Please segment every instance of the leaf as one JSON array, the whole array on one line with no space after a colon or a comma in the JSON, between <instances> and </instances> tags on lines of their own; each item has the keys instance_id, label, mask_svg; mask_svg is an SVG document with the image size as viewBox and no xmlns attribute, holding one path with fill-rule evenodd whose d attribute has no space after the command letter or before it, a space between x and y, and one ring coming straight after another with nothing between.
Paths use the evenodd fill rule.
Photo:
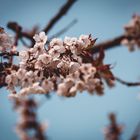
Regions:
<instances>
[{"instance_id":1,"label":"leaf","mask_svg":"<svg viewBox=\"0 0 140 140\"><path fill-rule=\"evenodd\" d=\"M94 59L92 64L97 67L98 66L103 65L103 62L105 55L103 48L101 48L99 53L98 57L95 58L95 61Z\"/></svg>"}]
</instances>

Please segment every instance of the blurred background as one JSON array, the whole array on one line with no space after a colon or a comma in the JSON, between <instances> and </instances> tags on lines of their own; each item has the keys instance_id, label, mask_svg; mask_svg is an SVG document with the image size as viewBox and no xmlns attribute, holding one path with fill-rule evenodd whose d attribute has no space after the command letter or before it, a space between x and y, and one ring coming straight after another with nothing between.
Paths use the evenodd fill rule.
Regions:
<instances>
[{"instance_id":1,"label":"blurred background","mask_svg":"<svg viewBox=\"0 0 140 140\"><path fill-rule=\"evenodd\" d=\"M39 120L43 121L46 120L49 122L49 127L47 133L51 140L100 140L104 139L103 132L103 128L109 123L107 117L108 113L113 112L117 113L118 122L126 125L122 137L125 140L129 139L140 119L140 100L138 96L140 92L140 88L138 87L129 88L117 83L115 88L110 89L106 87L104 95L100 97L96 95L92 96L86 93L79 94L74 98L61 98L54 94L51 99L46 101L44 105L40 107L38 111L39 115ZM115 37L122 34L124 25L128 23L134 13L140 14L140 0L110 0L106 1L98 0L80 0L75 3L69 11L53 28L48 36L50 36L60 30L75 18L79 21L70 30L60 37L69 36L75 36L77 37L82 34L92 34L93 37L98 38L97 43L104 40ZM6 28L6 24L10 21L16 21L26 29L31 29L34 25L38 25L42 29L57 12L62 5L67 1L65 0L39 0L41 1L33 0L0 0L0 26ZM127 48L122 46L108 51L106 53L105 63L112 64L116 64L113 70L114 74L128 81L136 81L140 80L140 52L137 51L130 53ZM6 89L0 89L0 140L19 140L15 132L14 134L14 129L17 119L17 114L12 109L12 104L7 97L8 94ZM13 34L10 30L6 29L7 32Z\"/></svg>"}]
</instances>

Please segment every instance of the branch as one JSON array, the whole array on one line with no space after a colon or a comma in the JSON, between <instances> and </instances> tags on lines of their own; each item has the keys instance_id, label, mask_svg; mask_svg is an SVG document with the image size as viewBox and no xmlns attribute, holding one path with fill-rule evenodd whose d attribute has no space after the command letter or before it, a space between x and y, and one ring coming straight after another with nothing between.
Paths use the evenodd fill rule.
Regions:
<instances>
[{"instance_id":1,"label":"branch","mask_svg":"<svg viewBox=\"0 0 140 140\"><path fill-rule=\"evenodd\" d=\"M91 51L92 53L95 52L93 53L98 52L99 52L100 48L104 48L102 49L106 50L116 47L120 47L118 46L122 43L120 42L126 37L123 35L116 37L112 39L102 42L94 46Z\"/></svg>"},{"instance_id":2,"label":"branch","mask_svg":"<svg viewBox=\"0 0 140 140\"><path fill-rule=\"evenodd\" d=\"M123 130L123 125L117 123L116 116L114 113L113 113L109 114L109 116L110 123L105 129L105 140L120 140L121 138L120 137Z\"/></svg>"},{"instance_id":3,"label":"branch","mask_svg":"<svg viewBox=\"0 0 140 140\"><path fill-rule=\"evenodd\" d=\"M58 22L60 18L68 12L68 11L74 3L75 2L77 1L75 0L68 0L61 8L56 15L52 18L48 24L44 29L45 33L48 33L51 29L57 22L57 20Z\"/></svg>"},{"instance_id":4,"label":"branch","mask_svg":"<svg viewBox=\"0 0 140 140\"><path fill-rule=\"evenodd\" d=\"M135 38L131 36L121 35L119 36L118 36L114 38L100 43L96 45L95 43L94 47L89 50L91 53L95 53L100 51L101 47L103 50L107 50L112 49L116 47L120 47L122 40L126 39L130 41ZM138 36L137 36L136 39L140 37Z\"/></svg>"},{"instance_id":5,"label":"branch","mask_svg":"<svg viewBox=\"0 0 140 140\"><path fill-rule=\"evenodd\" d=\"M115 77L116 81L118 81L120 83L129 87L136 86L140 86L140 82L128 82L121 79L117 77Z\"/></svg>"},{"instance_id":6,"label":"branch","mask_svg":"<svg viewBox=\"0 0 140 140\"><path fill-rule=\"evenodd\" d=\"M15 40L14 45L16 46L18 45L18 41L21 40L22 43L28 47L31 47L34 45L34 41L33 37L36 32L37 34L38 28L36 27L34 27L31 31L27 32L28 31L23 31L23 29L18 23L14 22L9 22L7 25L7 27L15 32ZM68 10L69 10L76 0L68 0L66 4L62 6L62 7L59 11L55 16L55 17L52 18L48 24L44 29L45 32L48 33L59 19L64 15L66 14ZM59 34L61 34L71 27L72 25L73 24L75 23L70 23L72 24L68 26L70 27L68 27L63 29L61 33L60 31ZM24 42L23 38L29 39L28 40L32 43L28 46L27 46L26 42Z\"/></svg>"},{"instance_id":7,"label":"branch","mask_svg":"<svg viewBox=\"0 0 140 140\"><path fill-rule=\"evenodd\" d=\"M0 56L19 56L19 52L2 52L1 51Z\"/></svg>"},{"instance_id":8,"label":"branch","mask_svg":"<svg viewBox=\"0 0 140 140\"><path fill-rule=\"evenodd\" d=\"M29 140L33 139L38 140L47 140L47 138L44 133L46 125L45 127L44 123L42 124L38 121L37 116L37 112L38 106L34 99L14 99L14 108L18 111L16 112L20 112L19 115L20 118L18 122L17 123L16 127L16 131L18 135L21 140ZM30 133L33 132L35 133Z\"/></svg>"},{"instance_id":9,"label":"branch","mask_svg":"<svg viewBox=\"0 0 140 140\"><path fill-rule=\"evenodd\" d=\"M21 40L23 43L23 38L25 38L31 41L31 46L33 46L34 42L33 35L37 32L37 28L35 27L29 32L24 32L21 26L16 22L9 22L7 25L7 27L15 32L15 40L14 45L17 46L18 45L18 41ZM25 42L24 43L25 45Z\"/></svg>"}]
</instances>

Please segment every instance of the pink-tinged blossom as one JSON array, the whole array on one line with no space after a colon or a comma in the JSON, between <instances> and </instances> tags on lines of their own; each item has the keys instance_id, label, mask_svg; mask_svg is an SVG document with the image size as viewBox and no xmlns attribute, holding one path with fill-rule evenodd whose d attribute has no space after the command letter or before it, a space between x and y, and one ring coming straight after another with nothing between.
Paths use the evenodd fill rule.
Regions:
<instances>
[{"instance_id":1,"label":"pink-tinged blossom","mask_svg":"<svg viewBox=\"0 0 140 140\"><path fill-rule=\"evenodd\" d=\"M82 91L86 90L91 93L94 93L92 92L96 91L96 86L101 86L102 89L102 85L100 85L100 79L96 78L95 79L96 68L95 68L90 64L85 64L81 65L78 69L78 70L71 74L67 75L67 76L63 81L63 83L59 84L58 87L58 91L57 91L59 95L68 96L68 97L71 96L75 96L77 91L84 92Z\"/></svg>"},{"instance_id":2,"label":"pink-tinged blossom","mask_svg":"<svg viewBox=\"0 0 140 140\"><path fill-rule=\"evenodd\" d=\"M131 51L135 50L136 46L139 48L140 48L140 37L139 39L140 33L140 16L138 15L134 15L131 20L127 25L126 24L124 28L125 30L125 35L126 37L123 41L122 39L122 43L121 41L122 45L126 45L129 49Z\"/></svg>"},{"instance_id":3,"label":"pink-tinged blossom","mask_svg":"<svg viewBox=\"0 0 140 140\"><path fill-rule=\"evenodd\" d=\"M29 51L26 51L24 50L19 52L19 57L21 60L22 61L27 61L28 60L30 55L29 56Z\"/></svg>"},{"instance_id":4,"label":"pink-tinged blossom","mask_svg":"<svg viewBox=\"0 0 140 140\"><path fill-rule=\"evenodd\" d=\"M13 38L11 36L4 32L4 30L0 32L0 51L3 52L11 50L9 51L11 51L12 47L14 43Z\"/></svg>"},{"instance_id":5,"label":"pink-tinged blossom","mask_svg":"<svg viewBox=\"0 0 140 140\"><path fill-rule=\"evenodd\" d=\"M81 35L79 38L79 40L83 42L83 47L85 47L85 48L89 46L90 44L91 46L91 39L89 35Z\"/></svg>"},{"instance_id":6,"label":"pink-tinged blossom","mask_svg":"<svg viewBox=\"0 0 140 140\"><path fill-rule=\"evenodd\" d=\"M37 43L45 45L45 44L47 41L47 35L46 37L45 32L39 32L41 33L37 34L33 37L36 42Z\"/></svg>"},{"instance_id":7,"label":"pink-tinged blossom","mask_svg":"<svg viewBox=\"0 0 140 140\"><path fill-rule=\"evenodd\" d=\"M62 39L57 38L53 38L55 39L52 39L50 43L50 47L53 47L57 45L59 46L63 46L63 42Z\"/></svg>"}]
</instances>

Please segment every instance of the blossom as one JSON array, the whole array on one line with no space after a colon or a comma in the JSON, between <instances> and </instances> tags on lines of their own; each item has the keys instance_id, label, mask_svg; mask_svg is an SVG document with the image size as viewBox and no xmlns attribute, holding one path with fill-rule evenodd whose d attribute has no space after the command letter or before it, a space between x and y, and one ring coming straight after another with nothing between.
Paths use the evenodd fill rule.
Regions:
<instances>
[{"instance_id":1,"label":"blossom","mask_svg":"<svg viewBox=\"0 0 140 140\"><path fill-rule=\"evenodd\" d=\"M17 85L18 81L17 75L16 75L15 71L11 74L6 76L6 78L5 82L8 84L10 84Z\"/></svg>"},{"instance_id":2,"label":"blossom","mask_svg":"<svg viewBox=\"0 0 140 140\"><path fill-rule=\"evenodd\" d=\"M123 44L121 45L126 45L129 49L131 51L135 50L136 45L139 49L140 47L140 38L139 40L140 32L140 16L138 15L134 15L131 20L126 26L125 24L124 31L125 29L125 34L126 38L123 39L121 43Z\"/></svg>"},{"instance_id":3,"label":"blossom","mask_svg":"<svg viewBox=\"0 0 140 140\"><path fill-rule=\"evenodd\" d=\"M59 46L60 45L54 45L56 46L52 46L54 47L52 48L48 51L49 55L50 55L55 59L59 57L60 55L61 54L65 52L66 50L64 46L63 45Z\"/></svg>"},{"instance_id":4,"label":"blossom","mask_svg":"<svg viewBox=\"0 0 140 140\"><path fill-rule=\"evenodd\" d=\"M60 53L56 50L53 48L54 49L50 49L48 53L50 54L48 55L50 55L55 59L59 57L60 55Z\"/></svg>"},{"instance_id":5,"label":"blossom","mask_svg":"<svg viewBox=\"0 0 140 140\"><path fill-rule=\"evenodd\" d=\"M70 38L72 37L67 37L67 35L64 39L64 43L69 46L74 45L76 45L77 41L77 38L74 37Z\"/></svg>"},{"instance_id":6,"label":"blossom","mask_svg":"<svg viewBox=\"0 0 140 140\"><path fill-rule=\"evenodd\" d=\"M21 61L27 61L29 59L29 55L30 56L28 51L20 51L19 53L19 57L23 60Z\"/></svg>"},{"instance_id":7,"label":"blossom","mask_svg":"<svg viewBox=\"0 0 140 140\"><path fill-rule=\"evenodd\" d=\"M65 84L66 83L62 83L58 85L57 94L63 96L61 95L66 95L68 91L68 89Z\"/></svg>"},{"instance_id":8,"label":"blossom","mask_svg":"<svg viewBox=\"0 0 140 140\"><path fill-rule=\"evenodd\" d=\"M76 62L71 62L69 66L70 68L70 73L72 73L78 70L80 66L80 64Z\"/></svg>"},{"instance_id":9,"label":"blossom","mask_svg":"<svg viewBox=\"0 0 140 140\"><path fill-rule=\"evenodd\" d=\"M41 33L37 34L33 37L37 44L38 43L42 43L44 45L47 41L47 35L46 37L45 32L39 32Z\"/></svg>"},{"instance_id":10,"label":"blossom","mask_svg":"<svg viewBox=\"0 0 140 140\"><path fill-rule=\"evenodd\" d=\"M44 79L41 85L42 87L45 91L47 93L53 90L54 89L54 85L53 82L45 79L45 81Z\"/></svg>"},{"instance_id":11,"label":"blossom","mask_svg":"<svg viewBox=\"0 0 140 140\"><path fill-rule=\"evenodd\" d=\"M79 40L83 41L83 42L86 47L90 45L91 43L91 41L89 35L81 35L79 38Z\"/></svg>"},{"instance_id":12,"label":"blossom","mask_svg":"<svg viewBox=\"0 0 140 140\"><path fill-rule=\"evenodd\" d=\"M42 69L43 62L41 60L38 60L36 63L35 61L34 68L40 70Z\"/></svg>"},{"instance_id":13,"label":"blossom","mask_svg":"<svg viewBox=\"0 0 140 140\"><path fill-rule=\"evenodd\" d=\"M40 86L38 82L35 83L31 86L22 88L17 95L17 97L28 96L26 95L33 94L44 94L45 92L45 90Z\"/></svg>"},{"instance_id":14,"label":"blossom","mask_svg":"<svg viewBox=\"0 0 140 140\"><path fill-rule=\"evenodd\" d=\"M39 54L38 61L40 61L45 64L46 64L50 63L51 59L51 56L45 53L44 53L40 55Z\"/></svg>"},{"instance_id":15,"label":"blossom","mask_svg":"<svg viewBox=\"0 0 140 140\"><path fill-rule=\"evenodd\" d=\"M61 39L57 38L53 38L50 43L50 47L53 47L57 45L59 46L63 46L63 41Z\"/></svg>"},{"instance_id":16,"label":"blossom","mask_svg":"<svg viewBox=\"0 0 140 140\"><path fill-rule=\"evenodd\" d=\"M24 61L19 62L19 65L21 69L25 69L27 67L27 63L23 60Z\"/></svg>"},{"instance_id":17,"label":"blossom","mask_svg":"<svg viewBox=\"0 0 140 140\"><path fill-rule=\"evenodd\" d=\"M11 75L7 75L5 82L8 84L12 82L12 76Z\"/></svg>"},{"instance_id":18,"label":"blossom","mask_svg":"<svg viewBox=\"0 0 140 140\"><path fill-rule=\"evenodd\" d=\"M82 63L82 58L79 56L75 54L74 53L71 57L80 64Z\"/></svg>"},{"instance_id":19,"label":"blossom","mask_svg":"<svg viewBox=\"0 0 140 140\"><path fill-rule=\"evenodd\" d=\"M17 96L19 95L12 93L8 95L9 100L10 99L15 99L19 97Z\"/></svg>"},{"instance_id":20,"label":"blossom","mask_svg":"<svg viewBox=\"0 0 140 140\"><path fill-rule=\"evenodd\" d=\"M17 72L16 74L18 78L19 79L23 79L27 71L24 69L20 68Z\"/></svg>"},{"instance_id":21,"label":"blossom","mask_svg":"<svg viewBox=\"0 0 140 140\"><path fill-rule=\"evenodd\" d=\"M43 123L38 122L36 112L36 110L38 106L37 102L33 99L29 98L31 99L26 98L22 99L15 98L17 99L13 100L15 101L15 108L16 110L19 114L19 119L17 123L16 130L16 131L18 134L20 138L20 139L24 140L27 139L25 140L29 139L28 140L34 139L38 140L39 139L45 140L46 139L44 134L43 134L46 128L46 123L47 122Z\"/></svg>"},{"instance_id":22,"label":"blossom","mask_svg":"<svg viewBox=\"0 0 140 140\"><path fill-rule=\"evenodd\" d=\"M34 77L34 72L30 70L31 71L27 71L25 75L25 77L32 78Z\"/></svg>"}]
</instances>

